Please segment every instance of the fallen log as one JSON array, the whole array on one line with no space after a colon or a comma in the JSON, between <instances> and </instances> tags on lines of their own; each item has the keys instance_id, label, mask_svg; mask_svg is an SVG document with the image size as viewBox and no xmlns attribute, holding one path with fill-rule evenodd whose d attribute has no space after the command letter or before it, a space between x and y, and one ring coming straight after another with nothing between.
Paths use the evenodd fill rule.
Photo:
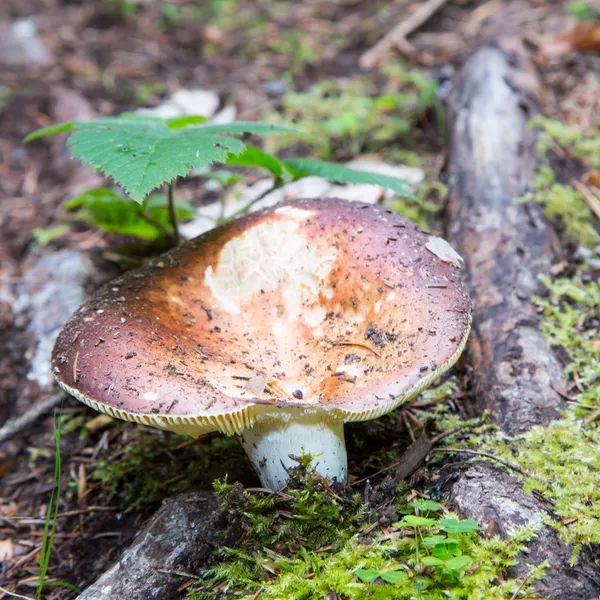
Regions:
<instances>
[{"instance_id":1,"label":"fallen log","mask_svg":"<svg viewBox=\"0 0 600 600\"><path fill-rule=\"evenodd\" d=\"M166 501L144 527L114 565L80 595L78 600L177 600L182 597L181 586L198 575L198 567L205 563L215 545L215 535L224 529L216 497L210 492L181 495ZM233 538L224 543L234 543Z\"/></svg>"},{"instance_id":2,"label":"fallen log","mask_svg":"<svg viewBox=\"0 0 600 600\"><path fill-rule=\"evenodd\" d=\"M540 331L532 297L540 292L539 275L549 273L553 258L551 229L544 221L539 204L516 202L533 189L536 164L535 133L527 127L528 120L538 112L539 85L536 76L523 52L488 44L483 46L467 60L456 86L451 117L453 125L449 164L450 193L448 207L449 235L451 241L465 260L466 272L476 312L471 339L470 356L476 375L476 394L480 401L480 408L489 410L505 431L514 434L557 417L556 409L564 405L558 390L565 386L561 378L562 369Z\"/></svg>"},{"instance_id":3,"label":"fallen log","mask_svg":"<svg viewBox=\"0 0 600 600\"><path fill-rule=\"evenodd\" d=\"M526 124L539 110L540 85L523 49L513 41L483 43L466 61L457 78L451 109L451 141L448 165L450 188L447 211L450 241L464 258L467 279L474 304L473 327L468 356L473 367L474 389L480 410L485 409L507 434L513 435L556 418L564 402L557 390L564 389L561 367L541 333L532 297L540 292L539 275L549 272L553 259L553 234L538 205L516 201L532 190L536 165L535 134ZM450 467L451 473L443 489L450 495L450 503L459 511L504 536L511 530L530 524L541 524L541 517L548 508L540 501L524 492L519 481L504 470L482 462L469 462ZM529 553L510 575L525 579L528 575L528 565L548 560L550 565L545 577L535 585L541 596L564 600L586 600L599 597L600 589L600 570L583 556L574 567L570 567L571 550L554 529L542 525L538 537L530 544Z\"/></svg>"}]
</instances>

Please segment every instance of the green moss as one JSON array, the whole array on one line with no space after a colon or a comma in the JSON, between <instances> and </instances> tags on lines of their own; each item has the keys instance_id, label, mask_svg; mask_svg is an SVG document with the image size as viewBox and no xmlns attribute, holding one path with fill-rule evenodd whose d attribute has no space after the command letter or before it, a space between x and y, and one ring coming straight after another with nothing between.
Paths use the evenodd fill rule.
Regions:
<instances>
[{"instance_id":1,"label":"green moss","mask_svg":"<svg viewBox=\"0 0 600 600\"><path fill-rule=\"evenodd\" d=\"M423 542L423 532L415 536L411 530L390 536L376 523L377 515L362 504L358 495L339 485L333 490L303 463L294 473L289 487L281 493L247 492L238 485L231 486L220 483L216 487L229 520L244 531L241 540L235 547L220 550L215 558L215 563L188 592L188 600L204 600L227 596L250 599L261 590L261 598L304 600L323 598L331 591L346 599L441 599L503 600L515 593L522 582L502 577L509 567L516 563L526 541L536 534L532 529L524 529L506 540L481 538L474 530L452 533L453 552L458 556L469 556L465 566L454 571L426 566L424 557L432 555L431 546ZM413 506L397 498L397 509L405 514L414 512ZM531 591L531 582L542 575L543 565L522 589L523 594ZM434 508L432 529L438 530L442 513ZM367 583L365 572L376 573ZM381 572L391 583L376 577ZM393 529L399 533L401 524Z\"/></svg>"},{"instance_id":2,"label":"green moss","mask_svg":"<svg viewBox=\"0 0 600 600\"><path fill-rule=\"evenodd\" d=\"M389 204L390 208L415 222L420 227L425 231L430 231L441 208L444 199L447 195L448 187L444 184L438 181L430 181L422 182L417 188L415 194L419 201L415 201L409 198L398 197L393 199Z\"/></svg>"},{"instance_id":3,"label":"green moss","mask_svg":"<svg viewBox=\"0 0 600 600\"><path fill-rule=\"evenodd\" d=\"M530 121L530 126L539 128L538 149L540 155L545 156L551 148L557 144L568 151L574 156L581 159L592 168L600 168L600 128L583 129L569 125L555 119L538 116Z\"/></svg>"},{"instance_id":4,"label":"green moss","mask_svg":"<svg viewBox=\"0 0 600 600\"><path fill-rule=\"evenodd\" d=\"M145 429L124 424L123 428L129 438L124 442L124 446L112 457L99 461L90 478L101 483L103 491L115 502L120 502L126 512L136 510L157 504L165 498L203 486L210 485L214 477L229 467L233 470L238 463L244 466L248 465L245 455L237 438L221 436L191 444L189 437L161 431Z\"/></svg>"},{"instance_id":5,"label":"green moss","mask_svg":"<svg viewBox=\"0 0 600 600\"><path fill-rule=\"evenodd\" d=\"M585 246L591 247L598 241L599 237L597 220L589 208L580 192L570 185L563 185L556 182L554 173L548 164L543 164L536 174L536 190L534 194L527 196L525 200L532 200L543 205L546 216L556 225L559 230L563 230L568 240L579 242Z\"/></svg>"},{"instance_id":6,"label":"green moss","mask_svg":"<svg viewBox=\"0 0 600 600\"><path fill-rule=\"evenodd\" d=\"M582 130L565 124L557 120L540 117L536 117L530 121L530 127L538 127L538 152L542 163L535 177L536 188L534 193L527 196L524 200L532 200L543 205L546 216L556 225L559 232L564 232L567 241L577 242L591 248L599 239L598 220L587 205L583 196L577 189L570 185L571 179L580 176L573 172L585 168L600 168L600 129ZM566 167L569 172L562 175L562 182L558 180L557 175L551 167L549 160L551 153L557 155L557 147L560 154L568 157Z\"/></svg>"},{"instance_id":7,"label":"green moss","mask_svg":"<svg viewBox=\"0 0 600 600\"><path fill-rule=\"evenodd\" d=\"M550 514L542 516L545 523L558 531L564 540L574 548L573 562L582 549L600 543L600 421L596 419L588 423L583 419L600 405L600 390L597 384L600 374L598 321L600 314L600 284L596 281L583 282L584 265L572 278L543 279L547 295L534 299L543 314L542 331L553 346L561 347L568 360L566 375L573 385L575 403L570 405L562 417L546 426L538 426L522 435L510 439L498 431L471 438L467 444L515 463L531 475L525 482L525 490L529 492L538 491L546 499Z\"/></svg>"},{"instance_id":8,"label":"green moss","mask_svg":"<svg viewBox=\"0 0 600 600\"><path fill-rule=\"evenodd\" d=\"M346 158L368 151L386 150L389 142L403 139L411 132L412 126L423 114L425 110L436 105L435 82L417 76L413 73L405 73L400 83L401 91L376 95L376 88L368 78L338 79L328 79L314 85L305 93L290 92L284 97L282 113L275 116L282 122L293 122L297 128L313 136L305 142L324 159ZM298 139L279 137L268 141L269 151L274 151L296 144Z\"/></svg>"},{"instance_id":9,"label":"green moss","mask_svg":"<svg viewBox=\"0 0 600 600\"><path fill-rule=\"evenodd\" d=\"M600 321L600 285L598 281L591 280L585 283L580 271L571 278L558 278L553 280L547 276L542 278L548 294L534 300L543 312L542 331L552 345L562 347L566 353L570 362L566 369L566 376L576 378L579 383L581 397L590 404L600 403L600 391L595 383L600 374L600 363L598 359L600 336L598 325L588 326Z\"/></svg>"},{"instance_id":10,"label":"green moss","mask_svg":"<svg viewBox=\"0 0 600 600\"><path fill-rule=\"evenodd\" d=\"M534 476L525 482L525 491L530 492L537 490L547 499L552 515L543 515L546 524L557 529L563 539L574 548L574 560L582 547L600 543L600 426L586 423L570 414L545 426L535 427L524 435L509 439L500 436L485 443L483 450L516 463ZM483 448L478 444L478 450Z\"/></svg>"}]
</instances>

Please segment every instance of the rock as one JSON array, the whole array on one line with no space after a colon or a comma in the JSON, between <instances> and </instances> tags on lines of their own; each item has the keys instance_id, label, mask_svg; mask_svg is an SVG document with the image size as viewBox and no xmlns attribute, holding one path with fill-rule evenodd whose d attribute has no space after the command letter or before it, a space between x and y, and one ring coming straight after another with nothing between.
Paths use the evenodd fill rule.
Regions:
<instances>
[{"instance_id":1,"label":"rock","mask_svg":"<svg viewBox=\"0 0 600 600\"><path fill-rule=\"evenodd\" d=\"M34 20L30 18L22 18L11 22L0 22L0 64L6 67L45 66L53 62L52 54L38 35L37 28Z\"/></svg>"},{"instance_id":2,"label":"rock","mask_svg":"<svg viewBox=\"0 0 600 600\"><path fill-rule=\"evenodd\" d=\"M29 320L27 328L33 342L27 353L30 360L30 368L27 376L29 380L36 382L43 391L51 388L53 380L50 367L50 356L56 337L66 321L85 300L84 285L96 275L96 270L88 256L77 251L65 250L43 255L35 260L22 274L22 282L18 285L12 311L18 316Z\"/></svg>"},{"instance_id":3,"label":"rock","mask_svg":"<svg viewBox=\"0 0 600 600\"><path fill-rule=\"evenodd\" d=\"M221 125L225 124L230 123L236 120L237 114L236 108L232 105L227 105L212 117L211 122L213 124L217 124Z\"/></svg>"},{"instance_id":4,"label":"rock","mask_svg":"<svg viewBox=\"0 0 600 600\"><path fill-rule=\"evenodd\" d=\"M278 97L284 95L286 91L287 87L286 83L282 80L276 79L264 83L262 87L267 96L272 97Z\"/></svg>"},{"instance_id":5,"label":"rock","mask_svg":"<svg viewBox=\"0 0 600 600\"><path fill-rule=\"evenodd\" d=\"M136 112L140 114L144 114L156 117L168 118L191 115L198 115L210 118L216 113L220 103L219 97L216 92L210 90L200 89L191 90L181 89L176 92L164 103L154 108L140 109Z\"/></svg>"}]
</instances>

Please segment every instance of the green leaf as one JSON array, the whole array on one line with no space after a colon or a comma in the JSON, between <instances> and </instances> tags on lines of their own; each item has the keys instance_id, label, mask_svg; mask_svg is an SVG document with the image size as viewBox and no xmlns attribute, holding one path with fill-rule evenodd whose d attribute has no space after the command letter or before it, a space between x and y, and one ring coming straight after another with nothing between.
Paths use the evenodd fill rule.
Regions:
<instances>
[{"instance_id":1,"label":"green leaf","mask_svg":"<svg viewBox=\"0 0 600 600\"><path fill-rule=\"evenodd\" d=\"M432 554L436 557L443 561L447 561L452 559L453 555L448 550L445 545L439 545L434 548Z\"/></svg>"},{"instance_id":2,"label":"green leaf","mask_svg":"<svg viewBox=\"0 0 600 600\"><path fill-rule=\"evenodd\" d=\"M262 168L267 170L274 175L275 178L281 178L283 175L284 165L277 158L254 147L247 147L240 155L228 157L227 164L235 166L254 168Z\"/></svg>"},{"instance_id":3,"label":"green leaf","mask_svg":"<svg viewBox=\"0 0 600 600\"><path fill-rule=\"evenodd\" d=\"M460 520L453 518L446 518L439 521L438 525L439 524L443 530L449 533L464 533L472 531L477 531L481 529L481 527L475 521L470 519L464 520Z\"/></svg>"},{"instance_id":4,"label":"green leaf","mask_svg":"<svg viewBox=\"0 0 600 600\"><path fill-rule=\"evenodd\" d=\"M410 190L410 182L394 177L364 171L354 170L338 164L334 163L310 159L299 159L289 159L283 162L294 172L297 179L308 175L317 176L337 182L356 184L365 184L376 185L390 189L399 194L417 200Z\"/></svg>"},{"instance_id":5,"label":"green leaf","mask_svg":"<svg viewBox=\"0 0 600 600\"><path fill-rule=\"evenodd\" d=\"M154 240L159 238L164 234L161 230L146 220L141 215L142 211L166 229L170 229L166 197L162 195L155 195L145 199L142 207L107 188L97 188L89 191L65 204L68 210L78 210L77 215L78 219L91 224L105 231L132 236L147 240ZM195 213L193 206L176 199L176 214L178 221L182 222L191 219Z\"/></svg>"},{"instance_id":6,"label":"green leaf","mask_svg":"<svg viewBox=\"0 0 600 600\"><path fill-rule=\"evenodd\" d=\"M445 538L447 537L443 535L433 535L435 536L431 536L423 538L423 543L427 546L436 546L440 544L445 544L449 538Z\"/></svg>"},{"instance_id":7,"label":"green leaf","mask_svg":"<svg viewBox=\"0 0 600 600\"><path fill-rule=\"evenodd\" d=\"M189 116L165 119L132 113L127 113L116 117L108 117L86 122L69 122L56 125L28 134L25 141L52 134L70 132L68 143L72 150L73 156L103 172L124 188L129 195L139 203L153 190L179 176L184 176L193 168L200 169L214 162L226 162L227 158L241 154L246 147L242 142L227 135L282 133L302 134L292 127L256 122L237 122L221 125L203 124L206 118L199 116ZM265 157L255 156L255 160L261 160L264 168L282 170L277 160L267 161Z\"/></svg>"},{"instance_id":8,"label":"green leaf","mask_svg":"<svg viewBox=\"0 0 600 600\"><path fill-rule=\"evenodd\" d=\"M179 176L184 176L193 168L200 168L214 162L224 162L229 154L239 154L245 149L244 144L237 139L208 134L196 126L172 131L163 123L123 119L115 119L119 126L107 125L106 120L95 126L86 126L74 132L68 141L74 156L104 172L122 186L133 199L140 203L150 191Z\"/></svg>"},{"instance_id":9,"label":"green leaf","mask_svg":"<svg viewBox=\"0 0 600 600\"><path fill-rule=\"evenodd\" d=\"M291 133L302 136L307 134L291 127L280 125L266 123L262 122L245 121L237 121L226 124L217 124L199 125L193 129L201 130L205 133L226 134L234 135L253 134L265 135L273 133Z\"/></svg>"},{"instance_id":10,"label":"green leaf","mask_svg":"<svg viewBox=\"0 0 600 600\"><path fill-rule=\"evenodd\" d=\"M438 511L442 510L442 506L438 503L431 500L422 499L418 499L407 504L412 507L424 511Z\"/></svg>"},{"instance_id":11,"label":"green leaf","mask_svg":"<svg viewBox=\"0 0 600 600\"><path fill-rule=\"evenodd\" d=\"M61 133L69 132L73 130L76 126L76 122L72 121L70 122L62 123L51 126L34 131L27 135L23 140L26 143L39 138Z\"/></svg>"},{"instance_id":12,"label":"green leaf","mask_svg":"<svg viewBox=\"0 0 600 600\"><path fill-rule=\"evenodd\" d=\"M379 572L375 571L368 570L362 569L358 569L355 573L358 578L362 581L366 583L370 583L379 577Z\"/></svg>"},{"instance_id":13,"label":"green leaf","mask_svg":"<svg viewBox=\"0 0 600 600\"><path fill-rule=\"evenodd\" d=\"M186 116L176 117L170 118L165 121L166 125L171 129L178 129L186 127L191 125L195 125L200 124L206 122L207 118L205 116L195 115L188 115Z\"/></svg>"},{"instance_id":14,"label":"green leaf","mask_svg":"<svg viewBox=\"0 0 600 600\"><path fill-rule=\"evenodd\" d=\"M463 556L458 556L454 558L445 562L445 567L451 570L460 570L468 566L472 563L472 558L466 555L461 555Z\"/></svg>"},{"instance_id":15,"label":"green leaf","mask_svg":"<svg viewBox=\"0 0 600 600\"><path fill-rule=\"evenodd\" d=\"M437 523L437 519L428 518L412 515L407 515L399 522L394 524L395 527L404 527L408 526L412 527L429 526L433 525Z\"/></svg>"},{"instance_id":16,"label":"green leaf","mask_svg":"<svg viewBox=\"0 0 600 600\"><path fill-rule=\"evenodd\" d=\"M70 231L70 226L66 222L58 225L47 228L35 228L32 232L34 238L37 243L42 246L46 246Z\"/></svg>"},{"instance_id":17,"label":"green leaf","mask_svg":"<svg viewBox=\"0 0 600 600\"><path fill-rule=\"evenodd\" d=\"M397 583L401 581L405 581L408 577L407 573L403 571L390 571L386 572L381 572L379 575L381 579L388 583L392 584Z\"/></svg>"},{"instance_id":18,"label":"green leaf","mask_svg":"<svg viewBox=\"0 0 600 600\"><path fill-rule=\"evenodd\" d=\"M245 178L243 176L224 169L219 170L211 171L204 172L198 175L198 176L208 180L212 180L217 182L223 186L228 186L243 180Z\"/></svg>"},{"instance_id":19,"label":"green leaf","mask_svg":"<svg viewBox=\"0 0 600 600\"><path fill-rule=\"evenodd\" d=\"M451 554L455 556L458 556L462 554L461 550L459 549L458 542L457 540L451 539L450 538L446 540L446 547Z\"/></svg>"},{"instance_id":20,"label":"green leaf","mask_svg":"<svg viewBox=\"0 0 600 600\"><path fill-rule=\"evenodd\" d=\"M427 556L422 558L422 564L423 564L427 566L436 566L443 565L445 561L443 561L438 558L431 556Z\"/></svg>"}]
</instances>

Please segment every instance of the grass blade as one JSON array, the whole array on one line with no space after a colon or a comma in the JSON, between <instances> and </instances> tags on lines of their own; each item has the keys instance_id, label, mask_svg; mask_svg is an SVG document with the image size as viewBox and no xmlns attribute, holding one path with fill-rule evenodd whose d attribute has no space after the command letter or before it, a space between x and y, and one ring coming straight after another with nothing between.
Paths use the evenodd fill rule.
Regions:
<instances>
[{"instance_id":1,"label":"grass blade","mask_svg":"<svg viewBox=\"0 0 600 600\"><path fill-rule=\"evenodd\" d=\"M56 527L59 508L61 485L61 457L60 453L61 437L61 433L60 412L54 416L53 434L55 441L55 467L53 481L53 487L47 511L40 554L40 571L36 598L40 600L45 581L47 571L51 554Z\"/></svg>"}]
</instances>

